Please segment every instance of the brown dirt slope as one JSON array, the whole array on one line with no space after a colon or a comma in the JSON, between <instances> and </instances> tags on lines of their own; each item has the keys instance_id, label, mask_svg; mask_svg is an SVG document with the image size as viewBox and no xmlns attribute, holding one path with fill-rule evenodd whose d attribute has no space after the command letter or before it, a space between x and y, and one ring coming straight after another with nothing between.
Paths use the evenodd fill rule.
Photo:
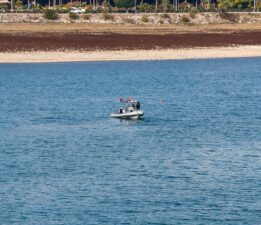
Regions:
<instances>
[{"instance_id":1,"label":"brown dirt slope","mask_svg":"<svg viewBox=\"0 0 261 225\"><path fill-rule=\"evenodd\" d=\"M96 34L92 33L72 32L59 32L55 33L49 32L26 32L22 33L4 32L0 33L0 52L13 51L35 51L58 50L78 50L82 51L99 50L115 50L124 49L128 50L139 49L159 49L182 48L205 47L214 47L238 45L261 45L261 31L239 31L235 32L198 32L167 34L131 34L109 33L100 33Z\"/></svg>"}]
</instances>

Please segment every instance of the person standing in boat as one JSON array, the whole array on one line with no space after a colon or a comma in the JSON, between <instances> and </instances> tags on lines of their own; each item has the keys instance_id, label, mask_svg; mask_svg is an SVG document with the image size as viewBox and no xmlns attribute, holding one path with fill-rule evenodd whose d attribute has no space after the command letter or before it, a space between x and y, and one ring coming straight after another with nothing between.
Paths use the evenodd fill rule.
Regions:
<instances>
[{"instance_id":1,"label":"person standing in boat","mask_svg":"<svg viewBox=\"0 0 261 225\"><path fill-rule=\"evenodd\" d=\"M140 102L138 100L136 104L136 109L139 110L140 110Z\"/></svg>"}]
</instances>

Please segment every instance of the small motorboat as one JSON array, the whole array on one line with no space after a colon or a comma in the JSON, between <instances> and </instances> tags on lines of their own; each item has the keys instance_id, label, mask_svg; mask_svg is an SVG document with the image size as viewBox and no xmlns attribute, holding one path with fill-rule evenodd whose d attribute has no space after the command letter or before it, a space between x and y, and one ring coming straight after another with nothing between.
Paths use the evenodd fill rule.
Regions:
<instances>
[{"instance_id":1,"label":"small motorboat","mask_svg":"<svg viewBox=\"0 0 261 225\"><path fill-rule=\"evenodd\" d=\"M119 108L116 113L112 113L111 116L112 118L127 119L131 119L136 120L143 116L144 114L144 113L140 108L140 102L132 99L129 97L128 99L127 97L126 103L127 105L125 109L122 107ZM122 98L121 101L122 102L123 102Z\"/></svg>"}]
</instances>

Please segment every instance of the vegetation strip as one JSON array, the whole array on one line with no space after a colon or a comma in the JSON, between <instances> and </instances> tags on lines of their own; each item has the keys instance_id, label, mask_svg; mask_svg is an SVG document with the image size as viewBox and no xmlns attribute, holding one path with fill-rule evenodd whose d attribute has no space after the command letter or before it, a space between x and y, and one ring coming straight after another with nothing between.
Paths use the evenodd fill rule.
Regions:
<instances>
[{"instance_id":1,"label":"vegetation strip","mask_svg":"<svg viewBox=\"0 0 261 225\"><path fill-rule=\"evenodd\" d=\"M91 0L87 1L55 0L25 1L21 0L0 0L0 9L3 11L12 11L18 12L25 11L42 12L46 10L52 9L62 13L74 12L73 13L102 13L137 12L144 12L148 13L163 12L189 12L222 11L257 11L261 9L261 0L145 0Z\"/></svg>"}]
</instances>

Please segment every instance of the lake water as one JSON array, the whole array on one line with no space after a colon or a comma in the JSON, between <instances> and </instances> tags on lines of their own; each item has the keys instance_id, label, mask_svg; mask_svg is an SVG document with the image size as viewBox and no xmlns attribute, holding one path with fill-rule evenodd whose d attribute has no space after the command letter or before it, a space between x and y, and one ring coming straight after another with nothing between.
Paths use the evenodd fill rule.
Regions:
<instances>
[{"instance_id":1,"label":"lake water","mask_svg":"<svg viewBox=\"0 0 261 225\"><path fill-rule=\"evenodd\" d=\"M125 62L103 62L36 64L0 64L0 224L172 224L258 224L261 220L261 58L237 59ZM130 96L139 100L145 113L144 119L136 122L112 119L108 116L119 106L119 98Z\"/></svg>"}]
</instances>

